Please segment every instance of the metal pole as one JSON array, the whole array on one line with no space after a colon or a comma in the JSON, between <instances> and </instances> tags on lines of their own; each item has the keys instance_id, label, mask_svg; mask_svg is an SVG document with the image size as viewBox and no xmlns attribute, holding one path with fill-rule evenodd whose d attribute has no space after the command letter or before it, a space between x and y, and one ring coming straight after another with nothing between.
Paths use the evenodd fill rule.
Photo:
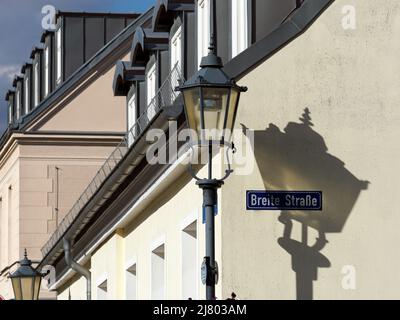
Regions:
<instances>
[{"instance_id":1,"label":"metal pole","mask_svg":"<svg viewBox=\"0 0 400 320\"><path fill-rule=\"evenodd\" d=\"M216 43L217 39L216 40L217 35L216 28L216 4L215 0L211 0L210 15L210 46L209 48L212 53L216 55L217 53Z\"/></svg>"},{"instance_id":2,"label":"metal pole","mask_svg":"<svg viewBox=\"0 0 400 320\"><path fill-rule=\"evenodd\" d=\"M212 179L212 143L210 143L209 148L208 179L204 179L196 182L203 191L203 206L205 214L205 218L206 256L205 260L207 264L206 297L207 300L216 300L215 290L217 271L215 259L215 208L217 205L217 190L223 185L223 181Z\"/></svg>"}]
</instances>

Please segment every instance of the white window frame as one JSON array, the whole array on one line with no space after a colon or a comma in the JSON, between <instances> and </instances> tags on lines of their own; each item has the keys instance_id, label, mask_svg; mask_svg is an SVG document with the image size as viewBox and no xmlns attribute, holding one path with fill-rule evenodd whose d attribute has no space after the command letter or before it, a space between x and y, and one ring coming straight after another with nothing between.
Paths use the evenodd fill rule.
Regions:
<instances>
[{"instance_id":1,"label":"white window frame","mask_svg":"<svg viewBox=\"0 0 400 320\"><path fill-rule=\"evenodd\" d=\"M9 102L8 109L9 114L8 117L9 124L11 124L13 121L13 116L12 112L13 110L11 102Z\"/></svg>"},{"instance_id":2,"label":"white window frame","mask_svg":"<svg viewBox=\"0 0 400 320\"><path fill-rule=\"evenodd\" d=\"M157 68L156 67L156 63L148 70L146 78L147 92L147 114L149 121L152 120L156 113L155 107L156 108L154 99L156 95L156 86L157 76L156 72Z\"/></svg>"},{"instance_id":3,"label":"white window frame","mask_svg":"<svg viewBox=\"0 0 400 320\"><path fill-rule=\"evenodd\" d=\"M128 129L128 142L130 147L134 142L135 138L130 132L134 126L137 120L137 115L136 98L136 94L134 93L130 98L128 102L127 109ZM133 130L133 134L136 134L136 130Z\"/></svg>"},{"instance_id":4,"label":"white window frame","mask_svg":"<svg viewBox=\"0 0 400 320\"><path fill-rule=\"evenodd\" d=\"M50 71L50 50L49 46L46 46L44 52L44 94L45 98L49 93Z\"/></svg>"},{"instance_id":5,"label":"white window frame","mask_svg":"<svg viewBox=\"0 0 400 320\"><path fill-rule=\"evenodd\" d=\"M136 259L127 264L125 270L126 276L125 283L126 297L125 295L126 300L137 300L138 298L138 280L137 276L138 274L137 263ZM133 274L132 269L134 268L135 270L135 282L133 290L135 293L134 292L135 297L129 297L128 294L128 276L127 278L128 273Z\"/></svg>"},{"instance_id":6,"label":"white window frame","mask_svg":"<svg viewBox=\"0 0 400 320\"><path fill-rule=\"evenodd\" d=\"M103 275L96 281L97 295L97 300L108 300L108 277L107 275ZM103 299L99 299L99 292L100 290L104 291L101 293L104 294L105 292L105 296ZM104 284L106 284L106 290L104 290Z\"/></svg>"},{"instance_id":7,"label":"white window frame","mask_svg":"<svg viewBox=\"0 0 400 320\"><path fill-rule=\"evenodd\" d=\"M231 21L232 21L231 27L232 33L232 58L236 56L248 48L249 44L248 28L248 0L231 0L232 8L232 17Z\"/></svg>"},{"instance_id":8,"label":"white window frame","mask_svg":"<svg viewBox=\"0 0 400 320\"><path fill-rule=\"evenodd\" d=\"M29 79L27 76L24 80L24 96L25 110L25 114L28 114L29 112L29 98L30 92L29 83Z\"/></svg>"},{"instance_id":9,"label":"white window frame","mask_svg":"<svg viewBox=\"0 0 400 320\"><path fill-rule=\"evenodd\" d=\"M40 95L39 87L40 89L39 83L40 79L39 74L39 62L37 61L34 65L34 104L35 108L39 103Z\"/></svg>"},{"instance_id":10,"label":"white window frame","mask_svg":"<svg viewBox=\"0 0 400 320\"><path fill-rule=\"evenodd\" d=\"M62 79L62 30L60 27L56 32L56 80L57 84L60 84Z\"/></svg>"},{"instance_id":11,"label":"white window frame","mask_svg":"<svg viewBox=\"0 0 400 320\"><path fill-rule=\"evenodd\" d=\"M166 258L166 247L165 242L154 248L151 252L151 299L154 300L164 300L166 296L166 263L167 265ZM154 275L155 277L154 271L157 271L153 268L158 267L154 264L157 263L162 263L161 278L162 276L162 285L160 285L160 288L155 287L154 280ZM161 247L163 247L164 251L164 257L162 258L158 256L158 254L154 253ZM155 294L160 294L160 296L159 296ZM159 290L160 290L160 292L156 292Z\"/></svg>"},{"instance_id":12,"label":"white window frame","mask_svg":"<svg viewBox=\"0 0 400 320\"><path fill-rule=\"evenodd\" d=\"M179 27L171 38L171 42L170 46L171 50L171 59L170 63L171 67L171 72L177 65L177 69L181 74L182 70L182 26L179 26ZM173 83L172 84L172 88L179 86L178 80L177 76L172 78Z\"/></svg>"},{"instance_id":13,"label":"white window frame","mask_svg":"<svg viewBox=\"0 0 400 320\"><path fill-rule=\"evenodd\" d=\"M17 89L16 94L16 116L17 120L20 118L21 114L21 90L19 89Z\"/></svg>"},{"instance_id":14,"label":"white window frame","mask_svg":"<svg viewBox=\"0 0 400 320\"><path fill-rule=\"evenodd\" d=\"M198 48L198 63L199 69L201 62L202 58L208 54L208 50L210 43L210 0L199 0L198 3L197 26Z\"/></svg>"},{"instance_id":15,"label":"white window frame","mask_svg":"<svg viewBox=\"0 0 400 320\"><path fill-rule=\"evenodd\" d=\"M198 280L200 275L199 274L198 261L197 263L199 248L199 237L198 228L199 228L198 224L197 213L194 215L192 215L186 218L181 225L181 230L182 236L181 240L182 252L181 259L182 257L181 265L182 263L182 299L186 301L189 297L184 296L184 268L184 243L185 233L187 237L188 235L186 229L193 224L196 224L196 239L195 237L196 244L195 255L196 259L195 266L195 278L194 276L195 285L194 290L195 290L194 294L190 297L194 300L198 300L199 291Z\"/></svg>"}]
</instances>

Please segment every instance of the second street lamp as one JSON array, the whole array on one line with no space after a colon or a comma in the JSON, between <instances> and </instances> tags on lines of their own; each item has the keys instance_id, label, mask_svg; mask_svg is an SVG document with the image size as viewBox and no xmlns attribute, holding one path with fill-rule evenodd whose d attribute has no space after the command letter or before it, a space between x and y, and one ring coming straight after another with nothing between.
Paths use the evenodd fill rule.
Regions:
<instances>
[{"instance_id":1,"label":"second street lamp","mask_svg":"<svg viewBox=\"0 0 400 320\"><path fill-rule=\"evenodd\" d=\"M221 179L213 179L212 168L213 145L217 145L235 149L231 141L241 92L246 92L247 88L239 86L222 70L223 66L221 58L217 56L215 48L215 0L213 0L211 8L211 23L210 50L208 55L201 60L201 69L176 90L182 91L187 122L193 134L191 144L197 146L208 146L208 178L200 179L191 171L193 177L197 180L197 184L203 191L203 206L206 222L206 254L202 268L202 279L206 287L206 300L215 300L215 287L218 277L218 268L215 258L215 210L218 198L217 191L224 184L224 180L233 172L230 168L226 171L226 175Z\"/></svg>"},{"instance_id":2,"label":"second street lamp","mask_svg":"<svg viewBox=\"0 0 400 320\"><path fill-rule=\"evenodd\" d=\"M25 249L24 258L20 261L18 261L19 267L16 271L9 275L9 277L11 280L14 293L16 300L38 300L41 284L41 280L44 275L32 267L32 261L28 259L26 250Z\"/></svg>"}]
</instances>

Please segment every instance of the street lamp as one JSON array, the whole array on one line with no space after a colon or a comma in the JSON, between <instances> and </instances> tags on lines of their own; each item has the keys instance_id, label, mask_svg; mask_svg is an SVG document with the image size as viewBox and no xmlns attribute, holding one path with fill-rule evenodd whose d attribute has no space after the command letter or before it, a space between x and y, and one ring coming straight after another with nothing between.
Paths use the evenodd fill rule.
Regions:
<instances>
[{"instance_id":1,"label":"street lamp","mask_svg":"<svg viewBox=\"0 0 400 320\"><path fill-rule=\"evenodd\" d=\"M212 0L211 10L210 49L208 55L203 58L200 65L201 69L197 72L187 81L176 89L182 92L186 117L189 128L196 136L191 139L192 146L208 146L209 159L208 166L208 179L199 179L191 169L192 176L197 180L197 184L203 191L203 205L206 221L206 255L202 267L202 279L206 287L206 300L215 300L215 286L218 279L218 267L215 261L215 209L217 205L217 190L224 184L224 180L233 172L229 169L221 180L212 177L212 150L214 145L225 146L234 150L234 146L231 142L241 92L246 92L247 88L238 86L222 69L223 65L221 58L217 56L214 42L216 29L215 0Z\"/></svg>"},{"instance_id":2,"label":"street lamp","mask_svg":"<svg viewBox=\"0 0 400 320\"><path fill-rule=\"evenodd\" d=\"M25 248L24 259L18 262L19 267L16 271L9 275L9 277L11 280L14 293L16 300L38 300L41 283L41 280L44 275L32 267L32 261L28 259L26 249Z\"/></svg>"}]
</instances>

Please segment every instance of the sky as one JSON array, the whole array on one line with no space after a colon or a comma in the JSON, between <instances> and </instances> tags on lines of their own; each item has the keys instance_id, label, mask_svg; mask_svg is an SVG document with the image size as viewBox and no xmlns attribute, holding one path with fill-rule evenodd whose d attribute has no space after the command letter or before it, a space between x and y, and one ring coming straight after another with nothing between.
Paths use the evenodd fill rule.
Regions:
<instances>
[{"instance_id":1,"label":"sky","mask_svg":"<svg viewBox=\"0 0 400 320\"><path fill-rule=\"evenodd\" d=\"M0 0L0 137L7 125L7 111L5 99L5 95L8 90L12 88L12 80L15 74L19 73L23 64L29 61L29 56L33 47L40 44L40 37L43 30L41 21L44 16L42 13L42 8L47 5L53 5L57 10L66 11L73 11L118 12L142 13L155 4L156 0Z\"/></svg>"}]
</instances>

